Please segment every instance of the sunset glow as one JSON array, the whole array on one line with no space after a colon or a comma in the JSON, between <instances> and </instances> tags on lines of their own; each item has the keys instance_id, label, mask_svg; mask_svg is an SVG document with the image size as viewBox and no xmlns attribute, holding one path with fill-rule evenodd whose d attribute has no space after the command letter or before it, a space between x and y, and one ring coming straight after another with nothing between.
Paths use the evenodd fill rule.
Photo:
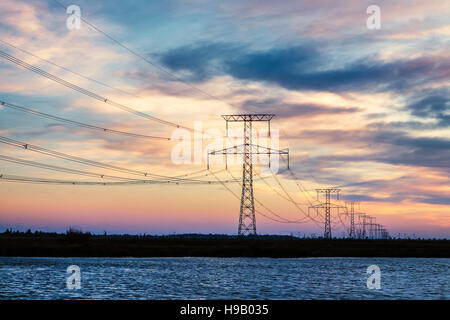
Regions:
<instances>
[{"instance_id":1,"label":"sunset glow","mask_svg":"<svg viewBox=\"0 0 450 320\"><path fill-rule=\"evenodd\" d=\"M316 200L316 188L336 187L342 189L339 204L345 205L345 201L361 201L357 211L372 215L393 235L445 238L450 237L450 1L378 1L381 11L381 28L373 31L366 27L368 1L181 1L77 1L82 17L155 64L146 63L82 21L80 29L68 30L66 23L69 14L53 1L1 0L0 5L0 51L108 99L161 119L191 128L201 122L201 131L215 130L225 136L225 122L220 115L246 113L274 113L271 130L279 133L279 149L289 148L291 168L299 179L294 179L280 161L280 172L276 177L254 178L255 198L266 206L256 203L258 234L322 235L324 226L310 220L306 223L279 223L264 216L279 219L264 207L289 220L301 219ZM177 233L236 233L240 201L219 183L209 185L173 184L102 186L27 184L0 180L0 233L7 228L63 232L72 226L96 233L164 234ZM115 166L172 177L203 170L197 179L215 181L215 177L206 170L206 157L190 164L175 164L170 156L178 141L142 139L92 130L25 113L2 105L0 109L0 136L59 152ZM144 135L171 137L177 128L137 116L68 88L0 57L0 100L51 115L108 129ZM132 175L70 162L0 142L0 155L93 173L143 179ZM0 160L0 174L77 181L98 181L102 179L17 164ZM223 164L213 163L210 168L222 181L242 176L241 164L230 165L231 176ZM346 216L332 213L333 235L340 237L348 231ZM213 148L213 142L203 137L201 149L204 155ZM226 184L240 198L239 182ZM285 199L290 194L299 206ZM234 129L243 129L241 124L232 124ZM254 128L265 128L265 124L256 124Z\"/></svg>"}]
</instances>

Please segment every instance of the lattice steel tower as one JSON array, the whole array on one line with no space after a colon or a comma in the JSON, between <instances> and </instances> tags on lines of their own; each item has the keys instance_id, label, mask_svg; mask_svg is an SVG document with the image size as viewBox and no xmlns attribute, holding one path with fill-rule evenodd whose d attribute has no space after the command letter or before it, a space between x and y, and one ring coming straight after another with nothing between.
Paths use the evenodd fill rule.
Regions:
<instances>
[{"instance_id":1,"label":"lattice steel tower","mask_svg":"<svg viewBox=\"0 0 450 320\"><path fill-rule=\"evenodd\" d=\"M363 239L367 238L367 214L363 213L359 216L362 217L362 227L361 236Z\"/></svg>"},{"instance_id":2,"label":"lattice steel tower","mask_svg":"<svg viewBox=\"0 0 450 320\"><path fill-rule=\"evenodd\" d=\"M331 202L331 193L333 193L337 195L337 199L339 200L339 195L340 189L330 188L326 188L328 189L316 189L317 195L317 199L319 199L319 194L325 194L325 202L317 205L312 206L309 208L324 208L325 210L324 233L324 238L330 239L332 238L331 227L331 208L342 208L342 206L332 205Z\"/></svg>"},{"instance_id":3,"label":"lattice steel tower","mask_svg":"<svg viewBox=\"0 0 450 320\"><path fill-rule=\"evenodd\" d=\"M350 201L346 203L350 205L350 220L349 237L352 238L356 238L355 223L355 218L354 220L355 212L355 205L358 204L359 206L359 202L357 201Z\"/></svg>"},{"instance_id":4,"label":"lattice steel tower","mask_svg":"<svg viewBox=\"0 0 450 320\"><path fill-rule=\"evenodd\" d=\"M253 188L253 160L252 156L255 154L269 154L284 154L289 156L288 149L279 150L252 144L252 122L259 121L264 121L268 123L269 136L270 138L270 120L276 115L272 114L238 114L234 115L222 115L226 123L227 135L228 137L228 122L244 122L243 135L243 145L235 146L229 148L208 152L208 170L209 168L209 155L216 155L243 154L243 163L242 186L238 232L238 235L256 235L256 225L254 199ZM289 165L289 157L288 159L288 167Z\"/></svg>"}]
</instances>

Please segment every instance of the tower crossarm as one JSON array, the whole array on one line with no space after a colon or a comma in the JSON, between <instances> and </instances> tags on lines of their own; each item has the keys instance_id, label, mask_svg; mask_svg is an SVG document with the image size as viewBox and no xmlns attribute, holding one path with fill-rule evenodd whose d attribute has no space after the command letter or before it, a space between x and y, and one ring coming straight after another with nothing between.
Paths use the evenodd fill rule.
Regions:
<instances>
[{"instance_id":1,"label":"tower crossarm","mask_svg":"<svg viewBox=\"0 0 450 320\"><path fill-rule=\"evenodd\" d=\"M339 189L333 188L323 188L321 189L314 189L319 193L338 193L342 190Z\"/></svg>"},{"instance_id":2,"label":"tower crossarm","mask_svg":"<svg viewBox=\"0 0 450 320\"><path fill-rule=\"evenodd\" d=\"M233 122L252 121L269 121L276 115L274 114L234 114L232 115L222 115L223 119L229 122Z\"/></svg>"},{"instance_id":3,"label":"tower crossarm","mask_svg":"<svg viewBox=\"0 0 450 320\"><path fill-rule=\"evenodd\" d=\"M341 209L346 207L344 206L331 204L329 205L326 203L321 203L319 204L310 206L310 208L325 208L327 207L331 209Z\"/></svg>"},{"instance_id":4,"label":"tower crossarm","mask_svg":"<svg viewBox=\"0 0 450 320\"><path fill-rule=\"evenodd\" d=\"M251 149L251 153L254 154L282 154L287 155L289 154L289 150L288 148L279 150L280 149L276 149L257 145L251 144L249 146ZM209 155L213 155L236 154L245 154L245 144L242 145L229 147L224 149L208 151Z\"/></svg>"}]
</instances>

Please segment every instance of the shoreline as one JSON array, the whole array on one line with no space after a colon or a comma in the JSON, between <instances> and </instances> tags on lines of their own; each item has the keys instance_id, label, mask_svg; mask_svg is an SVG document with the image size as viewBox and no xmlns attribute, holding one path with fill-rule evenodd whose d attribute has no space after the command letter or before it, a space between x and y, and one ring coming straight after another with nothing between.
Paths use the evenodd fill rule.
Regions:
<instances>
[{"instance_id":1,"label":"shoreline","mask_svg":"<svg viewBox=\"0 0 450 320\"><path fill-rule=\"evenodd\" d=\"M274 238L195 238L120 236L91 236L75 238L64 235L54 236L0 236L0 257L51 257L130 258L175 257L202 257L235 258L243 257L250 258L315 258L336 257L371 258L375 257L398 258L450 258L450 240L390 240L324 239Z\"/></svg>"}]
</instances>

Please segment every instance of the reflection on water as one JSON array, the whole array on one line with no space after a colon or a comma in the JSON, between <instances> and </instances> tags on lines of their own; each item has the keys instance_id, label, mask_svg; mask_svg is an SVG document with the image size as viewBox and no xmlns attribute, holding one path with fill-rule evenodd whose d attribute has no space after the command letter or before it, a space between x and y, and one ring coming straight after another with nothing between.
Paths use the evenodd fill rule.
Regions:
<instances>
[{"instance_id":1,"label":"reflection on water","mask_svg":"<svg viewBox=\"0 0 450 320\"><path fill-rule=\"evenodd\" d=\"M310 258L288 259L253 258L47 258L14 258L0 257L0 299L450 299L449 281L450 259L410 258ZM381 268L381 290L368 290L366 284L367 277L366 268L374 263ZM67 275L66 270L69 265L78 265L81 269L81 289L70 290L66 288Z\"/></svg>"}]
</instances>

